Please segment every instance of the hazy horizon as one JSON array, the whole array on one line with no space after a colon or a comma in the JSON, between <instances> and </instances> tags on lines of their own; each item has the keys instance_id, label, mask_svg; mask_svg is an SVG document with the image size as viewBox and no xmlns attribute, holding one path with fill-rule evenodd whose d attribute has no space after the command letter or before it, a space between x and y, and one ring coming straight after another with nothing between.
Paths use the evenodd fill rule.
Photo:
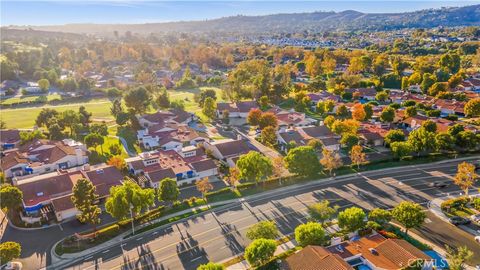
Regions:
<instances>
[{"instance_id":1,"label":"hazy horizon","mask_svg":"<svg viewBox=\"0 0 480 270\"><path fill-rule=\"evenodd\" d=\"M354 1L303 1L297 2L275 1L135 1L122 0L118 1L1 1L1 18L0 22L1 26L16 25L30 25L34 26L76 24L133 24L207 20L239 15L254 16L284 13L296 13L320 11L333 11L338 12L346 10L354 10L366 13L391 13L408 12L425 9L447 7L456 7L479 4L480 1Z\"/></svg>"}]
</instances>

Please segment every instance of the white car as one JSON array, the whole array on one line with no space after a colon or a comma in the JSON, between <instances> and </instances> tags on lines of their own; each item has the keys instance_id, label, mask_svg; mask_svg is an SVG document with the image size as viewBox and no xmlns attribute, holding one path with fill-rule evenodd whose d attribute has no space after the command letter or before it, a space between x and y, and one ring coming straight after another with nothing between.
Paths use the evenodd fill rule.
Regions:
<instances>
[{"instance_id":1,"label":"white car","mask_svg":"<svg viewBox=\"0 0 480 270\"><path fill-rule=\"evenodd\" d=\"M480 214L474 214L476 215L472 215L470 218L471 220L477 223L480 223Z\"/></svg>"},{"instance_id":2,"label":"white car","mask_svg":"<svg viewBox=\"0 0 480 270\"><path fill-rule=\"evenodd\" d=\"M474 238L476 242L480 244L480 236L475 236L475 238Z\"/></svg>"}]
</instances>

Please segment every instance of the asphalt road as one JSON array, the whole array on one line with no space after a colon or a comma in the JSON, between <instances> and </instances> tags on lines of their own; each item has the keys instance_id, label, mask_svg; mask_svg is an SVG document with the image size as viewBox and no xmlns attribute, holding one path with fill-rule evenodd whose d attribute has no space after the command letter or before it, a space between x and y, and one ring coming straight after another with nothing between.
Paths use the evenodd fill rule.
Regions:
<instances>
[{"instance_id":1,"label":"asphalt road","mask_svg":"<svg viewBox=\"0 0 480 270\"><path fill-rule=\"evenodd\" d=\"M327 199L343 208L355 205L368 209L376 207L390 208L405 199L426 205L432 198L444 196L460 190L453 184L443 189L430 187L429 182L441 180L450 181L448 176L456 173L456 161L441 165L427 165L398 168L380 172L369 172L343 179L319 182L312 186L301 186L293 190L277 190L270 196L263 196L255 200L248 200L226 209L218 209L173 225L165 229L160 229L127 239L124 244L110 248L82 258L68 267L72 269L195 269L200 264L210 261L219 262L241 253L250 241L245 236L246 230L253 224L261 220L274 220L282 234L291 234L296 226L306 221L306 206L319 200ZM447 243L453 245L459 242L472 246L473 237L456 238L459 228L451 227L441 235L437 232L447 223L427 223L424 228L432 228L432 232L424 231L431 241L437 243ZM434 232L432 224L440 224ZM480 257L478 248L475 256Z\"/></svg>"}]
</instances>

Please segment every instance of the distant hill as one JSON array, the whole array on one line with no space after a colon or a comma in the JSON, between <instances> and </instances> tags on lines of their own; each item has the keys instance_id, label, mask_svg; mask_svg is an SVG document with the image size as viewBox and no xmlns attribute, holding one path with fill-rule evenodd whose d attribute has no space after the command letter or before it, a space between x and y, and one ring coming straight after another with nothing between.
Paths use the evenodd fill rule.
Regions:
<instances>
[{"instance_id":1,"label":"distant hill","mask_svg":"<svg viewBox=\"0 0 480 270\"><path fill-rule=\"evenodd\" d=\"M213 32L231 32L243 34L252 33L286 33L306 31L318 32L336 30L387 30L407 28L429 28L441 26L463 26L480 25L480 5L422 10L413 12L401 13L365 13L349 10L341 12L321 12L286 14L280 14L260 16L235 16L203 21L188 21L164 23L134 24L72 24L52 26L27 26L36 30L104 35L113 35L114 30L122 34L127 31L134 33L145 35L153 33L172 32L204 33ZM27 28L18 26L12 28Z\"/></svg>"}]
</instances>

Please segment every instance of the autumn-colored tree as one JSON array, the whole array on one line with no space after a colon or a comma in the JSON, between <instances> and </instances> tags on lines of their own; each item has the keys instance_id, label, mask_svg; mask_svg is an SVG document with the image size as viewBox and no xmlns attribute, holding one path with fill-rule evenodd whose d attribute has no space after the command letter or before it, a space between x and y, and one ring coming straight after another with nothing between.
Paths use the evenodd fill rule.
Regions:
<instances>
[{"instance_id":1,"label":"autumn-colored tree","mask_svg":"<svg viewBox=\"0 0 480 270\"><path fill-rule=\"evenodd\" d=\"M362 104L360 103L356 103L352 108L352 118L358 121L361 121L365 120L366 114L366 113Z\"/></svg>"},{"instance_id":2,"label":"autumn-colored tree","mask_svg":"<svg viewBox=\"0 0 480 270\"><path fill-rule=\"evenodd\" d=\"M247 123L252 126L256 126L259 125L260 119L261 118L263 113L262 112L261 110L257 108L254 108L250 110L247 116Z\"/></svg>"},{"instance_id":3,"label":"autumn-colored tree","mask_svg":"<svg viewBox=\"0 0 480 270\"><path fill-rule=\"evenodd\" d=\"M231 167L230 169L229 167L229 172L226 178L225 179L229 185L233 188L234 188L236 184L240 179L240 172L237 167Z\"/></svg>"},{"instance_id":4,"label":"autumn-colored tree","mask_svg":"<svg viewBox=\"0 0 480 270\"><path fill-rule=\"evenodd\" d=\"M276 128L278 125L278 120L274 113L268 112L267 113L263 113L259 120L259 122L258 124L260 129L264 130L263 129L269 126Z\"/></svg>"},{"instance_id":5,"label":"autumn-colored tree","mask_svg":"<svg viewBox=\"0 0 480 270\"><path fill-rule=\"evenodd\" d=\"M213 187L213 186L209 181L208 177L206 177L201 180L197 181L195 184L198 191L202 193L202 197L206 198L205 197L205 194L214 188Z\"/></svg>"},{"instance_id":6,"label":"autumn-colored tree","mask_svg":"<svg viewBox=\"0 0 480 270\"><path fill-rule=\"evenodd\" d=\"M353 146L350 152L350 156L352 163L352 165L357 165L358 169L360 166L360 164L364 163L367 161L365 152L364 154L363 151L363 149L361 145L357 145Z\"/></svg>"},{"instance_id":7,"label":"autumn-colored tree","mask_svg":"<svg viewBox=\"0 0 480 270\"><path fill-rule=\"evenodd\" d=\"M112 156L107 162L108 165L115 166L117 169L122 170L126 167L126 164L124 158L121 158L123 157L116 155L118 156Z\"/></svg>"},{"instance_id":8,"label":"autumn-colored tree","mask_svg":"<svg viewBox=\"0 0 480 270\"><path fill-rule=\"evenodd\" d=\"M284 171L285 167L285 162L283 157L281 156L277 156L272 159L273 173L274 176L278 177L282 176L282 172Z\"/></svg>"},{"instance_id":9,"label":"autumn-colored tree","mask_svg":"<svg viewBox=\"0 0 480 270\"><path fill-rule=\"evenodd\" d=\"M475 166L472 164L465 162L463 162L458 165L457 173L454 178L454 180L455 184L459 186L462 190L464 190L466 196L468 196L468 194L469 188L473 186L476 180L479 176L475 173Z\"/></svg>"},{"instance_id":10,"label":"autumn-colored tree","mask_svg":"<svg viewBox=\"0 0 480 270\"><path fill-rule=\"evenodd\" d=\"M321 158L320 163L324 168L326 170L328 170L330 175L331 175L333 170L338 168L342 166L343 164L341 159L338 153L334 153L334 152L329 150L325 147L322 151L322 153L323 157Z\"/></svg>"},{"instance_id":11,"label":"autumn-colored tree","mask_svg":"<svg viewBox=\"0 0 480 270\"><path fill-rule=\"evenodd\" d=\"M271 126L266 126L261 132L261 140L263 144L273 147L277 142L277 138L276 131L275 127Z\"/></svg>"}]
</instances>

